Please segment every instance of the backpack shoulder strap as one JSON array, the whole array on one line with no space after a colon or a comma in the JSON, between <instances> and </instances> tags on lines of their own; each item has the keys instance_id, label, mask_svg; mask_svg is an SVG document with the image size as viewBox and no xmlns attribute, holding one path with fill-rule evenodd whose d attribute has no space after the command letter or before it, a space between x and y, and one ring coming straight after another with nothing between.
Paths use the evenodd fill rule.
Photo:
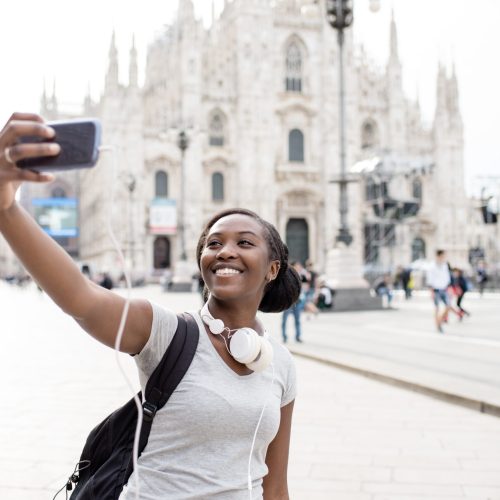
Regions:
<instances>
[{"instance_id":1,"label":"backpack shoulder strap","mask_svg":"<svg viewBox=\"0 0 500 500\"><path fill-rule=\"evenodd\" d=\"M154 417L157 411L164 406L186 373L193 359L198 344L199 336L198 325L191 315L184 313L178 316L178 326L173 338L162 359L148 380L145 390L143 405L143 422L139 444L140 454L146 446Z\"/></svg>"}]
</instances>

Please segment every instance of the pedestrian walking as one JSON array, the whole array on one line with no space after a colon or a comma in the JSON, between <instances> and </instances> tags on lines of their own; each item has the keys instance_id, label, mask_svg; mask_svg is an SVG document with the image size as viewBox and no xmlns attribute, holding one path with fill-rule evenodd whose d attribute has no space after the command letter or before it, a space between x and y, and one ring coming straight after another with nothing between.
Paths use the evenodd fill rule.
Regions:
<instances>
[{"instance_id":1,"label":"pedestrian walking","mask_svg":"<svg viewBox=\"0 0 500 500\"><path fill-rule=\"evenodd\" d=\"M294 319L295 337L296 342L300 343L302 342L301 321L301 317L304 307L306 299L306 292L304 288L304 284L307 285L303 272L303 268L299 261L293 261L292 266L301 277L302 285L299 297L297 301L283 312L281 325L283 342L286 343L288 339L287 332L287 319L292 315Z\"/></svg>"},{"instance_id":2,"label":"pedestrian walking","mask_svg":"<svg viewBox=\"0 0 500 500\"><path fill-rule=\"evenodd\" d=\"M464 275L463 270L458 268L454 268L452 272L452 285L456 299L456 305L460 313L459 319L461 320L465 314L465 316L470 316L469 312L463 308L462 303L465 295L468 290L468 284L467 280Z\"/></svg>"},{"instance_id":3,"label":"pedestrian walking","mask_svg":"<svg viewBox=\"0 0 500 500\"><path fill-rule=\"evenodd\" d=\"M186 375L174 391L168 403L158 410L144 451L138 460L139 469L134 471L120 495L120 500L139 498L204 499L288 499L287 466L293 406L296 389L294 364L290 352L266 333L263 323L257 317L257 312L282 312L296 302L300 292L300 281L296 272L288 263L288 251L274 226L249 210L233 209L218 213L210 219L199 237L196 259L205 284L206 301L201 310L190 312L199 329L199 340L193 360ZM56 155L61 149L57 144L18 142L25 135L42 139L54 137L54 132L39 116L31 114L14 114L0 133L0 231L23 265L60 308L75 319L88 333L107 346L113 346L127 299L89 281L62 248L43 232L31 217L16 201L16 192L22 181L48 182L51 176L17 168L15 161L31 157ZM119 351L134 355L143 391L148 378L162 358L177 329L177 315L171 311L143 299L132 299L129 307Z\"/></svg>"},{"instance_id":4,"label":"pedestrian walking","mask_svg":"<svg viewBox=\"0 0 500 500\"><path fill-rule=\"evenodd\" d=\"M479 291L480 296L482 297L484 292L485 287L488 280L488 275L486 270L486 266L484 261L479 261L476 271L476 280Z\"/></svg>"},{"instance_id":5,"label":"pedestrian walking","mask_svg":"<svg viewBox=\"0 0 500 500\"><path fill-rule=\"evenodd\" d=\"M310 319L311 314L315 316L319 313L318 309L316 306L315 301L317 281L317 277L318 275L314 268L313 262L307 259L306 264L304 271L304 278L303 283L305 294L305 299L303 309L306 313L306 318Z\"/></svg>"},{"instance_id":6,"label":"pedestrian walking","mask_svg":"<svg viewBox=\"0 0 500 500\"><path fill-rule=\"evenodd\" d=\"M402 278L403 286L405 294L405 299L408 300L412 298L412 293L415 286L414 278L412 272L411 268L408 267L403 270Z\"/></svg>"},{"instance_id":7,"label":"pedestrian walking","mask_svg":"<svg viewBox=\"0 0 500 500\"><path fill-rule=\"evenodd\" d=\"M443 333L442 325L445 321L450 310L450 301L447 289L451 283L451 276L449 266L446 260L445 250L436 250L436 256L435 260L430 266L427 271L426 278L427 285L430 289L435 308L434 313L435 322L437 330L441 333ZM440 303L444 304L444 311L440 311Z\"/></svg>"}]
</instances>

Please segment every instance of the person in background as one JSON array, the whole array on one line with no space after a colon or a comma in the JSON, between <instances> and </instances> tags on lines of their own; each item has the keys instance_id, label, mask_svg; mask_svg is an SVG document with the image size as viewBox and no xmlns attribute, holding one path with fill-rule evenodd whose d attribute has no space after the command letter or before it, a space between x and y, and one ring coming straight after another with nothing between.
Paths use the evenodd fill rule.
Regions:
<instances>
[{"instance_id":1,"label":"person in background","mask_svg":"<svg viewBox=\"0 0 500 500\"><path fill-rule=\"evenodd\" d=\"M387 307L391 307L393 296L391 277L390 274L386 273L375 282L374 287L375 293L379 296L386 297L387 303Z\"/></svg>"},{"instance_id":2,"label":"person in background","mask_svg":"<svg viewBox=\"0 0 500 500\"><path fill-rule=\"evenodd\" d=\"M486 284L488 280L488 277L485 264L483 260L479 261L478 266L476 270L476 279L479 291L481 298L483 295L484 289Z\"/></svg>"},{"instance_id":3,"label":"person in background","mask_svg":"<svg viewBox=\"0 0 500 500\"><path fill-rule=\"evenodd\" d=\"M305 301L303 309L307 313L305 318L310 319L310 315L312 314L316 316L319 311L315 304L315 300L317 280L317 273L314 269L313 263L309 260L306 261L306 266L304 270L304 278Z\"/></svg>"},{"instance_id":4,"label":"person in background","mask_svg":"<svg viewBox=\"0 0 500 500\"><path fill-rule=\"evenodd\" d=\"M304 269L300 262L294 261L291 265L299 275L302 283L300 295L297 301L283 312L282 319L282 334L283 342L286 343L288 338L287 335L287 320L290 315L293 315L295 328L295 341L302 344L301 325L301 316L305 303L306 292L304 288L306 283L306 279L304 275Z\"/></svg>"},{"instance_id":5,"label":"person in background","mask_svg":"<svg viewBox=\"0 0 500 500\"><path fill-rule=\"evenodd\" d=\"M405 299L408 300L412 298L412 294L415 284L414 279L411 268L408 267L403 270L402 280L405 293Z\"/></svg>"},{"instance_id":6,"label":"person in background","mask_svg":"<svg viewBox=\"0 0 500 500\"><path fill-rule=\"evenodd\" d=\"M329 310L333 308L333 298L335 291L330 288L327 284L325 280L321 280L319 284L319 289L316 300L316 304L317 308L321 311Z\"/></svg>"},{"instance_id":7,"label":"person in background","mask_svg":"<svg viewBox=\"0 0 500 500\"><path fill-rule=\"evenodd\" d=\"M452 285L454 293L456 297L456 305L459 311L459 317L461 321L464 315L469 316L471 314L462 307L462 302L465 295L468 290L468 284L466 279L462 270L458 268L454 268L452 272Z\"/></svg>"},{"instance_id":8,"label":"person in background","mask_svg":"<svg viewBox=\"0 0 500 500\"><path fill-rule=\"evenodd\" d=\"M109 274L110 273L104 272L103 271L102 276L102 277L99 283L100 286L108 290L114 289L113 288L114 284L112 279Z\"/></svg>"},{"instance_id":9,"label":"person in background","mask_svg":"<svg viewBox=\"0 0 500 500\"><path fill-rule=\"evenodd\" d=\"M436 251L436 258L427 271L426 279L427 285L430 289L435 308L434 314L436 327L439 333L444 333L442 325L448 315L448 312L451 310L449 296L447 290L451 282L451 276L449 266L446 260L446 255L444 250L440 249ZM440 312L440 303L443 303L444 307L444 311Z\"/></svg>"}]
</instances>

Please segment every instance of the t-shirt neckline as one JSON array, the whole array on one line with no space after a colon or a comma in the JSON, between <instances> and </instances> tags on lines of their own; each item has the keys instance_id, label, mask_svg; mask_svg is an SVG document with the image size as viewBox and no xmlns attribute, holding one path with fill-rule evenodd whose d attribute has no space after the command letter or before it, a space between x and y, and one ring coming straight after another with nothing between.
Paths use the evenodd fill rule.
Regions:
<instances>
[{"instance_id":1,"label":"t-shirt neckline","mask_svg":"<svg viewBox=\"0 0 500 500\"><path fill-rule=\"evenodd\" d=\"M212 356L216 357L218 361L224 368L228 372L238 379L245 380L253 377L257 373L254 371L246 375L241 375L235 372L224 360L217 351L215 347L209 338L209 334L204 327L199 311L196 311L195 316L198 326L200 334L200 337L204 337L202 341L208 343L210 352Z\"/></svg>"}]
</instances>

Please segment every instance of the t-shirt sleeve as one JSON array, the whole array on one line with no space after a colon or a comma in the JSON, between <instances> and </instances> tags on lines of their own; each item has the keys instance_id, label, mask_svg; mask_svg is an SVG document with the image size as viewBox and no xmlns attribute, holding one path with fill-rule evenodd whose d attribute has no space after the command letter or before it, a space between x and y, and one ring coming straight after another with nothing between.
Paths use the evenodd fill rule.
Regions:
<instances>
[{"instance_id":1,"label":"t-shirt sleeve","mask_svg":"<svg viewBox=\"0 0 500 500\"><path fill-rule=\"evenodd\" d=\"M288 350L286 350L287 354L288 362L288 368L286 373L286 377L284 386L284 390L281 401L280 407L284 407L295 399L297 390L297 378L296 371L295 362Z\"/></svg>"},{"instance_id":2,"label":"t-shirt sleeve","mask_svg":"<svg viewBox=\"0 0 500 500\"><path fill-rule=\"evenodd\" d=\"M151 303L153 315L152 327L150 337L140 353L133 357L138 367L141 385L144 385L146 380L148 379L162 358L172 340L177 328L178 320L175 313L155 303Z\"/></svg>"}]
</instances>

